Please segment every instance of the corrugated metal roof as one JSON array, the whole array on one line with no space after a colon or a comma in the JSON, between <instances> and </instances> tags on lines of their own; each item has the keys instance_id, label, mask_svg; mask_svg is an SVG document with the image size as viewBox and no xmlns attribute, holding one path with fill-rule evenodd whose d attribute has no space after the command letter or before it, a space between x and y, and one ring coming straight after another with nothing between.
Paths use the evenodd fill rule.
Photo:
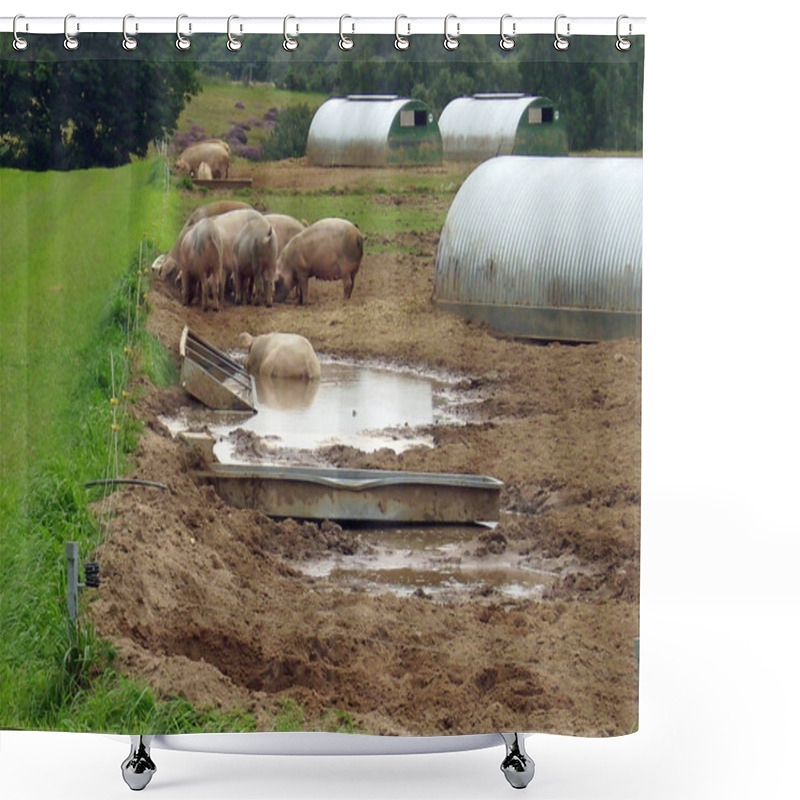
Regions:
<instances>
[{"instance_id":1,"label":"corrugated metal roof","mask_svg":"<svg viewBox=\"0 0 800 800\"><path fill-rule=\"evenodd\" d=\"M397 114L412 100L390 95L356 95L346 98L332 98L323 103L316 112L309 129L307 144L307 154L310 161L316 164L335 164L340 165L378 163L384 162L388 138L393 121Z\"/></svg>"},{"instance_id":2,"label":"corrugated metal roof","mask_svg":"<svg viewBox=\"0 0 800 800\"><path fill-rule=\"evenodd\" d=\"M436 260L434 298L446 303L641 314L642 224L642 162L640 158L601 158L510 156L491 159L476 167L456 194L442 229Z\"/></svg>"},{"instance_id":3,"label":"corrugated metal roof","mask_svg":"<svg viewBox=\"0 0 800 800\"><path fill-rule=\"evenodd\" d=\"M454 98L442 111L439 120L439 126L442 137L444 156L468 154L477 157L489 157L512 154L520 121L528 108L535 101L548 99L516 93L485 93L467 97Z\"/></svg>"}]
</instances>

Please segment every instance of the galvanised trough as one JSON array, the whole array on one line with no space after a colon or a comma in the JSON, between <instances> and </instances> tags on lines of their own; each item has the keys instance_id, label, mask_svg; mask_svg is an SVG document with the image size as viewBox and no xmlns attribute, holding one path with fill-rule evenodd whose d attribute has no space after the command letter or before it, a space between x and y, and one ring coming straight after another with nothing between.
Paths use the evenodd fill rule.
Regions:
<instances>
[{"instance_id":1,"label":"galvanised trough","mask_svg":"<svg viewBox=\"0 0 800 800\"><path fill-rule=\"evenodd\" d=\"M183 329L179 349L182 360L180 379L182 387L191 395L213 410L256 412L254 379L246 371L223 352L191 332L187 326Z\"/></svg>"},{"instance_id":2,"label":"galvanised trough","mask_svg":"<svg viewBox=\"0 0 800 800\"><path fill-rule=\"evenodd\" d=\"M406 523L466 523L498 521L500 494L503 484L500 480L488 476L372 470L229 464L215 463L200 476L214 485L219 495L234 507L259 510L272 517L290 517L304 519Z\"/></svg>"}]
</instances>

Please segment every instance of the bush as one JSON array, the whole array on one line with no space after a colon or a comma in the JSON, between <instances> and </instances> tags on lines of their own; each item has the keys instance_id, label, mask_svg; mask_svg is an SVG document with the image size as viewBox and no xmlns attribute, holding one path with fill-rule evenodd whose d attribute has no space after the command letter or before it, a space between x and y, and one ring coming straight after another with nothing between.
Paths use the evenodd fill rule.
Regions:
<instances>
[{"instance_id":1,"label":"bush","mask_svg":"<svg viewBox=\"0 0 800 800\"><path fill-rule=\"evenodd\" d=\"M301 157L305 155L308 132L313 115L307 104L289 106L277 114L273 130L264 147L266 157L270 160L279 160L287 158Z\"/></svg>"}]
</instances>

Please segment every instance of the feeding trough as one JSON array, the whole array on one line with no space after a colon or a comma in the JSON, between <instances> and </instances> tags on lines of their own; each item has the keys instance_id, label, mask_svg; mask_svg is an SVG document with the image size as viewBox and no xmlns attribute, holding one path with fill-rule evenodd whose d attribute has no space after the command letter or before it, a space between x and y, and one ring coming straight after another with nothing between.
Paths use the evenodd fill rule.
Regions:
<instances>
[{"instance_id":1,"label":"feeding trough","mask_svg":"<svg viewBox=\"0 0 800 800\"><path fill-rule=\"evenodd\" d=\"M255 412L255 389L253 379L243 368L224 353L191 332L187 326L183 329L179 350L182 360L180 382L186 391L211 409L218 410Z\"/></svg>"},{"instance_id":2,"label":"feeding trough","mask_svg":"<svg viewBox=\"0 0 800 800\"><path fill-rule=\"evenodd\" d=\"M248 188L252 185L252 178L230 178L208 179L200 179L194 178L193 182L195 186L211 189L221 189L226 190Z\"/></svg>"},{"instance_id":3,"label":"feeding trough","mask_svg":"<svg viewBox=\"0 0 800 800\"><path fill-rule=\"evenodd\" d=\"M227 464L216 463L201 475L213 484L221 497L235 507L255 509L274 517L384 522L465 523L495 521L499 519L499 504L502 481L488 476L372 470Z\"/></svg>"}]
</instances>

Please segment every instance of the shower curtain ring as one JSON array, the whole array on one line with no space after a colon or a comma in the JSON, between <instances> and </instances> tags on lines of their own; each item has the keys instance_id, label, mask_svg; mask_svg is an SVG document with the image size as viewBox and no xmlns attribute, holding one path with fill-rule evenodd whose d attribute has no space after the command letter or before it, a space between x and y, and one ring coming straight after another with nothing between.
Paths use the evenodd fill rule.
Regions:
<instances>
[{"instance_id":1,"label":"shower curtain ring","mask_svg":"<svg viewBox=\"0 0 800 800\"><path fill-rule=\"evenodd\" d=\"M395 40L394 45L396 49L402 51L408 49L410 45L409 39L400 35L399 32L399 21L402 19L407 19L406 15L401 14L395 17ZM410 35L410 24L407 22L407 36Z\"/></svg>"},{"instance_id":2,"label":"shower curtain ring","mask_svg":"<svg viewBox=\"0 0 800 800\"><path fill-rule=\"evenodd\" d=\"M352 49L354 45L354 41L348 37L345 36L343 32L343 23L345 19L352 19L351 15L345 14L340 17L339 26L339 47L343 50L348 50ZM353 23L351 32L355 31Z\"/></svg>"},{"instance_id":3,"label":"shower curtain ring","mask_svg":"<svg viewBox=\"0 0 800 800\"><path fill-rule=\"evenodd\" d=\"M28 46L28 41L18 35L17 28L18 19L26 19L24 15L19 14L13 17L13 46L16 51L24 51ZM28 28L28 25L26 22L25 26L26 32Z\"/></svg>"},{"instance_id":4,"label":"shower curtain ring","mask_svg":"<svg viewBox=\"0 0 800 800\"><path fill-rule=\"evenodd\" d=\"M284 37L283 48L287 51L293 51L297 49L300 43L294 38L289 35L287 29L288 21L296 19L293 15L288 15L284 17L283 33ZM299 32L299 26L297 26L296 31Z\"/></svg>"},{"instance_id":5,"label":"shower curtain ring","mask_svg":"<svg viewBox=\"0 0 800 800\"><path fill-rule=\"evenodd\" d=\"M569 48L570 44L569 40L563 37L559 34L558 27L560 19L565 19L567 15L560 14L555 17L554 30L555 35L554 48L560 51L563 51ZM567 36L570 36L570 24L568 21L567 26Z\"/></svg>"},{"instance_id":6,"label":"shower curtain ring","mask_svg":"<svg viewBox=\"0 0 800 800\"><path fill-rule=\"evenodd\" d=\"M449 14L445 17L444 28L444 34L445 36L443 44L446 49L452 51L458 48L459 44L458 36L460 32L460 22L456 21L456 32L455 37L448 32L448 24L450 19L457 19L456 14Z\"/></svg>"},{"instance_id":7,"label":"shower curtain ring","mask_svg":"<svg viewBox=\"0 0 800 800\"><path fill-rule=\"evenodd\" d=\"M64 40L63 44L65 48L70 51L76 50L79 46L79 42L78 38L70 35L68 29L70 19L76 18L76 14L66 14L64 22ZM79 24L76 23L76 32L79 31Z\"/></svg>"},{"instance_id":8,"label":"shower curtain ring","mask_svg":"<svg viewBox=\"0 0 800 800\"><path fill-rule=\"evenodd\" d=\"M515 39L513 38L516 34L516 23L512 21L512 32L510 36L504 32L504 24L506 19L512 18L512 14L505 14L501 16L500 25L500 48L507 51L515 48Z\"/></svg>"},{"instance_id":9,"label":"shower curtain ring","mask_svg":"<svg viewBox=\"0 0 800 800\"><path fill-rule=\"evenodd\" d=\"M232 21L240 18L235 15L228 16L227 31L228 40L226 46L230 51L235 52L241 49L242 45L241 41L233 36L231 32L231 25ZM240 27L240 33L241 31L241 25Z\"/></svg>"},{"instance_id":10,"label":"shower curtain ring","mask_svg":"<svg viewBox=\"0 0 800 800\"><path fill-rule=\"evenodd\" d=\"M129 19L133 19L135 15L128 14L123 17L122 28L123 39L122 42L122 47L129 52L137 48L138 42L136 38L131 36L127 33L127 23ZM134 27L138 30L138 24Z\"/></svg>"},{"instance_id":11,"label":"shower curtain ring","mask_svg":"<svg viewBox=\"0 0 800 800\"><path fill-rule=\"evenodd\" d=\"M192 42L189 39L182 35L180 28L181 20L188 18L188 14L179 14L176 19L176 47L180 50L188 50ZM191 22L188 29L191 31Z\"/></svg>"},{"instance_id":12,"label":"shower curtain ring","mask_svg":"<svg viewBox=\"0 0 800 800\"><path fill-rule=\"evenodd\" d=\"M628 15L621 15L617 18L616 31L617 40L615 45L618 50L622 52L629 50L631 48L632 44L630 40L621 36L620 29L620 24L623 19L628 19ZM632 31L632 27L630 23L628 25L628 35L630 35Z\"/></svg>"}]
</instances>

